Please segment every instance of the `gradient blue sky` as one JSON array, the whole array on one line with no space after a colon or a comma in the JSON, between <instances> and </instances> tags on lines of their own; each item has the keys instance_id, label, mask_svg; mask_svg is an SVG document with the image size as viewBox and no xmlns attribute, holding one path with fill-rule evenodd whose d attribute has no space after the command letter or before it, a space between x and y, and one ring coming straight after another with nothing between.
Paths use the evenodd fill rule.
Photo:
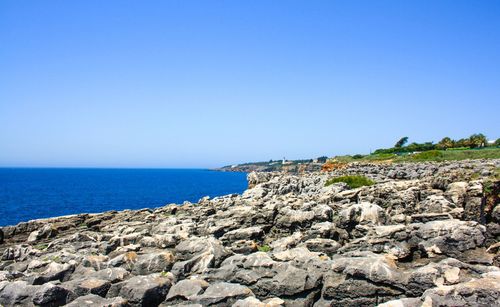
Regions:
<instances>
[{"instance_id":1,"label":"gradient blue sky","mask_svg":"<svg viewBox=\"0 0 500 307\"><path fill-rule=\"evenodd\" d=\"M35 1L1 0L0 5L0 166L167 167L210 167L242 162L286 158L309 158L325 155L360 153L391 145L401 136L409 136L411 141L435 141L444 136L460 138L481 131L491 138L499 137L500 91L500 1L153 1Z\"/></svg>"}]
</instances>

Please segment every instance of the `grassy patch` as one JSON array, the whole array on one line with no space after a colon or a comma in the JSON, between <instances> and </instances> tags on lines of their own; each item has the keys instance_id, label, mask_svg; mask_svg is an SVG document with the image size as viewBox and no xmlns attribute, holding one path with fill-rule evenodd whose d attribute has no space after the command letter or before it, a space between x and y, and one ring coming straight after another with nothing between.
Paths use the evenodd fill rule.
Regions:
<instances>
[{"instance_id":1,"label":"grassy patch","mask_svg":"<svg viewBox=\"0 0 500 307\"><path fill-rule=\"evenodd\" d=\"M342 182L347 184L351 189L360 187L365 186L370 186L376 183L372 180L364 176L356 175L349 175L347 176L342 176L329 179L325 184L325 186L328 186L333 184Z\"/></svg>"},{"instance_id":2,"label":"grassy patch","mask_svg":"<svg viewBox=\"0 0 500 307\"><path fill-rule=\"evenodd\" d=\"M403 162L418 161L451 161L455 160L476 159L496 159L500 158L500 148L486 148L482 149L455 150L434 150L417 153L413 155L409 155L402 157L395 162Z\"/></svg>"},{"instance_id":3,"label":"grassy patch","mask_svg":"<svg viewBox=\"0 0 500 307\"><path fill-rule=\"evenodd\" d=\"M472 159L500 159L500 148L493 147L492 147L478 149L456 148L445 150L432 150L419 152L412 154L411 153L399 155L388 153L366 155L366 156L357 155L353 156L345 155L347 156L336 156L334 159L340 162L348 163L353 162L366 162L391 161L396 163L430 161L450 161Z\"/></svg>"},{"instance_id":4,"label":"grassy patch","mask_svg":"<svg viewBox=\"0 0 500 307\"><path fill-rule=\"evenodd\" d=\"M52 261L57 263L61 263L61 258L58 256L53 256L47 257L47 256L42 259L45 261Z\"/></svg>"},{"instance_id":5,"label":"grassy patch","mask_svg":"<svg viewBox=\"0 0 500 307\"><path fill-rule=\"evenodd\" d=\"M440 160L442 159L444 155L442 151L434 150L429 150L431 151L426 151L417 153L411 156L412 159L415 160L423 161L427 161L432 160L430 161Z\"/></svg>"},{"instance_id":6,"label":"grassy patch","mask_svg":"<svg viewBox=\"0 0 500 307\"><path fill-rule=\"evenodd\" d=\"M36 249L41 250L46 250L48 248L48 244L39 244L35 246Z\"/></svg>"},{"instance_id":7,"label":"grassy patch","mask_svg":"<svg viewBox=\"0 0 500 307\"><path fill-rule=\"evenodd\" d=\"M271 249L271 247L267 245L263 245L258 247L258 251L263 252L269 252Z\"/></svg>"},{"instance_id":8,"label":"grassy patch","mask_svg":"<svg viewBox=\"0 0 500 307\"><path fill-rule=\"evenodd\" d=\"M500 158L500 148L486 148L482 149L458 150L450 150L442 151L444 160L453 160L476 159L496 159Z\"/></svg>"}]
</instances>

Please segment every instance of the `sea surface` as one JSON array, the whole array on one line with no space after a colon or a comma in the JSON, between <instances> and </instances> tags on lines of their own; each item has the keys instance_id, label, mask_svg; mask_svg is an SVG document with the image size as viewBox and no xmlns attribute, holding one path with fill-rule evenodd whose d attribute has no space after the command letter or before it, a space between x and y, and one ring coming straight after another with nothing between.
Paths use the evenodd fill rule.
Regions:
<instances>
[{"instance_id":1,"label":"sea surface","mask_svg":"<svg viewBox=\"0 0 500 307\"><path fill-rule=\"evenodd\" d=\"M95 213L113 210L155 208L171 203L195 202L204 196L212 197L235 193L241 193L247 188L246 174L237 172L221 172L199 169L85 169L73 168L69 169L57 168L0 168L0 226L13 225L23 221L34 219L81 213Z\"/></svg>"}]
</instances>

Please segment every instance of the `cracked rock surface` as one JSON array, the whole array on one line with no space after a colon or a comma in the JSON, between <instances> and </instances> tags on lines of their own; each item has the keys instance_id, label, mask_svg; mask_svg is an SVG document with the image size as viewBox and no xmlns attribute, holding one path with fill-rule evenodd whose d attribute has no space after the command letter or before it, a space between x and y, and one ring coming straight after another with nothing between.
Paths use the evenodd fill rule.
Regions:
<instances>
[{"instance_id":1,"label":"cracked rock surface","mask_svg":"<svg viewBox=\"0 0 500 307\"><path fill-rule=\"evenodd\" d=\"M304 306L500 306L500 208L499 204L500 183L494 178L500 165L500 160L473 160L454 162L391 164L351 164L346 168L329 173L309 172L297 175L282 173L252 173L248 175L249 187L243 194L201 199L198 203L171 204L157 209L130 210L78 215L31 221L0 228L0 306L235 306L239 307ZM327 179L344 174L359 174L374 179L375 185L352 189L342 182L324 187Z\"/></svg>"}]
</instances>

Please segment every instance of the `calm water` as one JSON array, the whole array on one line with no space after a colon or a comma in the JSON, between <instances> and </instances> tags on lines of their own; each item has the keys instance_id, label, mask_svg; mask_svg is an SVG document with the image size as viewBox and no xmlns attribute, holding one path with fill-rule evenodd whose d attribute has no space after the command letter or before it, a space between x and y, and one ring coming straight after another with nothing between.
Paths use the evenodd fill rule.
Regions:
<instances>
[{"instance_id":1,"label":"calm water","mask_svg":"<svg viewBox=\"0 0 500 307\"><path fill-rule=\"evenodd\" d=\"M0 168L0 226L11 225L37 218L42 218L81 213L94 213L112 210L149 208L159 207L168 203L181 203L186 200L194 202L207 195L213 197L233 193L241 193L247 188L246 173L220 172L195 169L56 169Z\"/></svg>"}]
</instances>

